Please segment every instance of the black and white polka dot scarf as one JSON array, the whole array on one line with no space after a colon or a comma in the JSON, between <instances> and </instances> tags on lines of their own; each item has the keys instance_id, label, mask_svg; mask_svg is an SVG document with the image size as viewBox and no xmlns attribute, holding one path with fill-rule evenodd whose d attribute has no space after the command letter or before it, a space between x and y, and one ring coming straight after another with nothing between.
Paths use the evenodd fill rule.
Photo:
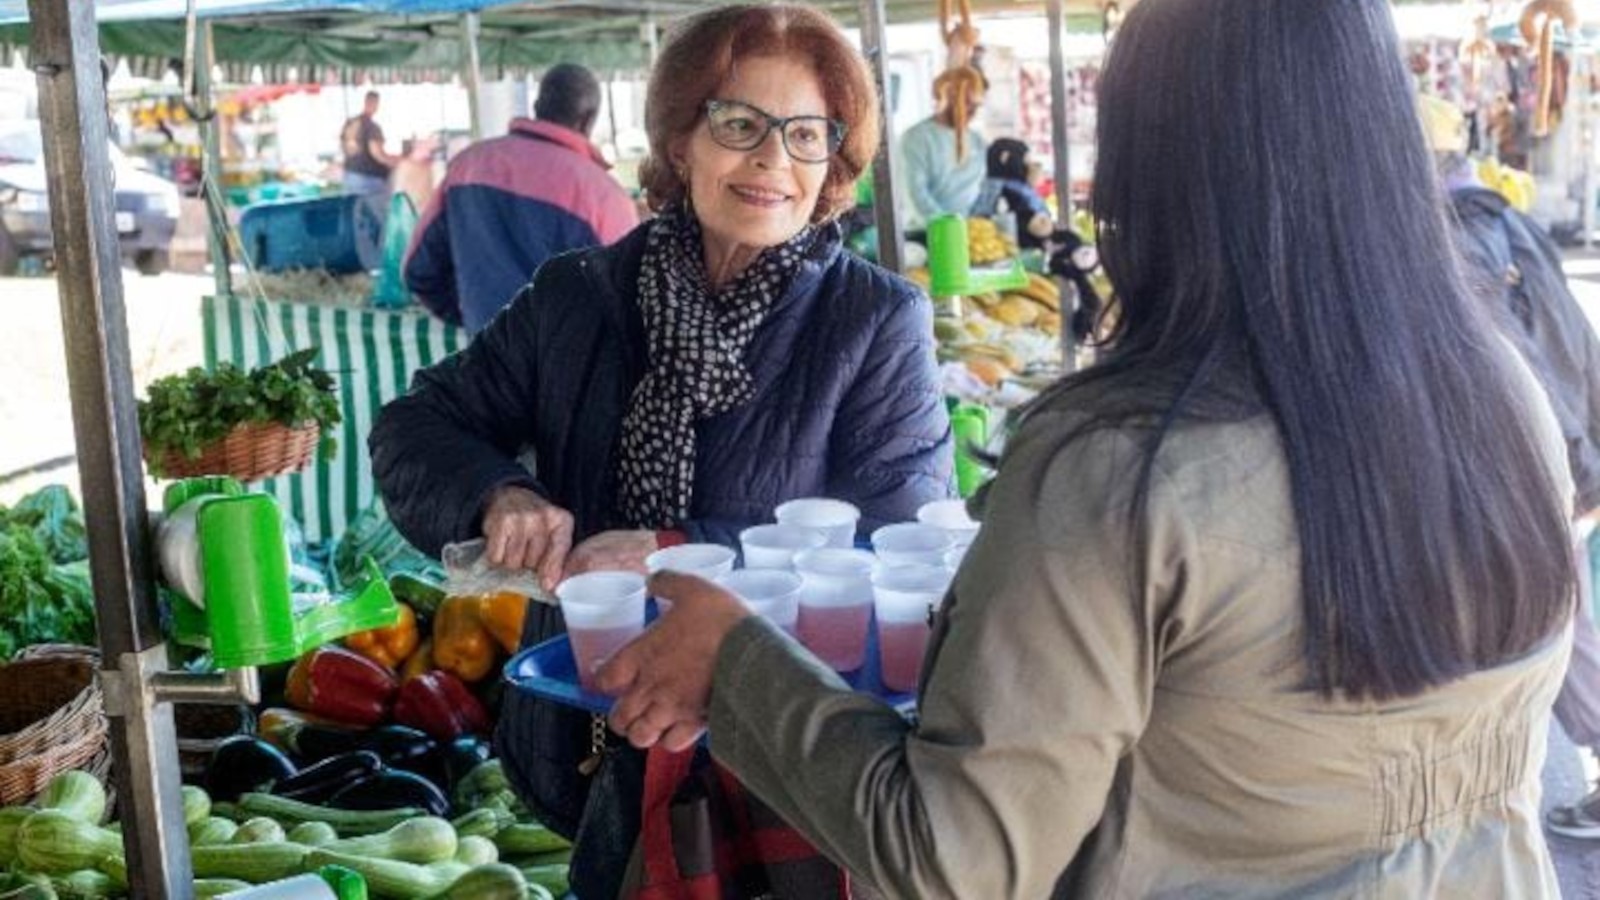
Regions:
<instances>
[{"instance_id":1,"label":"black and white polka dot scarf","mask_svg":"<svg viewBox=\"0 0 1600 900\"><path fill-rule=\"evenodd\" d=\"M618 460L619 513L632 528L675 528L688 516L693 494L697 422L735 409L754 398L753 378L743 360L750 341L778 299L782 297L815 240L816 230L808 227L786 243L763 251L736 280L717 296L711 296L705 266L700 226L691 214L673 211L658 218L650 228L638 283L638 299L648 340L649 368L633 394L622 424Z\"/></svg>"}]
</instances>

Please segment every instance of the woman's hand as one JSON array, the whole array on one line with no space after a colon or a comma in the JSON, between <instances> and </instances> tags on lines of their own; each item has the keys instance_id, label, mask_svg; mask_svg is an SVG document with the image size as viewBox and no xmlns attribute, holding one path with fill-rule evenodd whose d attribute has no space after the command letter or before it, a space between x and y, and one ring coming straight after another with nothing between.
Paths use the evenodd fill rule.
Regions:
<instances>
[{"instance_id":1,"label":"woman's hand","mask_svg":"<svg viewBox=\"0 0 1600 900\"><path fill-rule=\"evenodd\" d=\"M659 548L656 532L647 530L629 531L614 530L597 534L581 542L567 558L565 573L567 577L593 571L627 571L643 573L647 571L646 558Z\"/></svg>"},{"instance_id":2,"label":"woman's hand","mask_svg":"<svg viewBox=\"0 0 1600 900\"><path fill-rule=\"evenodd\" d=\"M527 569L536 571L544 588L552 592L561 579L571 546L574 525L572 514L524 487L508 486L499 489L492 495L485 511L483 527L488 561L493 566L509 569Z\"/></svg>"},{"instance_id":3,"label":"woman's hand","mask_svg":"<svg viewBox=\"0 0 1600 900\"><path fill-rule=\"evenodd\" d=\"M725 636L750 612L736 597L701 578L665 571L650 578L650 594L672 601L672 609L636 640L612 657L597 673L599 689L618 698L609 717L612 729L642 750L660 743L676 753L693 745L704 732L716 659Z\"/></svg>"}]
</instances>

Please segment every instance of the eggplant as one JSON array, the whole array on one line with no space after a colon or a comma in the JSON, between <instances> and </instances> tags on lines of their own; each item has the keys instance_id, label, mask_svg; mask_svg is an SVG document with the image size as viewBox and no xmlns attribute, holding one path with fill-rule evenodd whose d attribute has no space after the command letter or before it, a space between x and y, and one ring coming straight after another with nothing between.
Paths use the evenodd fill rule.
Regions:
<instances>
[{"instance_id":1,"label":"eggplant","mask_svg":"<svg viewBox=\"0 0 1600 900\"><path fill-rule=\"evenodd\" d=\"M434 752L437 742L419 730L397 725L387 725L365 730L356 730L316 725L306 725L301 728L295 737L294 748L297 755L310 763L365 750L375 753L386 765L403 768L406 762L424 757Z\"/></svg>"},{"instance_id":2,"label":"eggplant","mask_svg":"<svg viewBox=\"0 0 1600 900\"><path fill-rule=\"evenodd\" d=\"M439 784L448 784L452 789L474 769L492 757L492 746L490 742L476 736L466 735L440 747L439 752L443 759L446 775L445 781L435 781Z\"/></svg>"},{"instance_id":3,"label":"eggplant","mask_svg":"<svg viewBox=\"0 0 1600 900\"><path fill-rule=\"evenodd\" d=\"M432 816L448 816L449 803L443 792L434 784L425 778L410 772L389 769L335 792L327 805L337 808L355 810L383 810L413 807L422 809Z\"/></svg>"},{"instance_id":4,"label":"eggplant","mask_svg":"<svg viewBox=\"0 0 1600 900\"><path fill-rule=\"evenodd\" d=\"M274 785L298 774L295 765L275 747L250 735L237 735L221 741L213 752L206 770L205 789L215 801L236 802L244 793L270 790Z\"/></svg>"},{"instance_id":5,"label":"eggplant","mask_svg":"<svg viewBox=\"0 0 1600 900\"><path fill-rule=\"evenodd\" d=\"M383 762L374 752L362 750L325 759L274 785L271 792L276 795L312 804L322 804L334 794L354 783L380 773L383 769Z\"/></svg>"}]
</instances>

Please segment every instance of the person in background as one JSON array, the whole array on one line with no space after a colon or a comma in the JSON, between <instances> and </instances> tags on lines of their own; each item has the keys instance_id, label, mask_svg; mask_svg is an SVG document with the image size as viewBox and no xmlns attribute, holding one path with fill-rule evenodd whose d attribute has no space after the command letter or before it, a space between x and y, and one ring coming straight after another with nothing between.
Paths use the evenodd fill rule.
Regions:
<instances>
[{"instance_id":1,"label":"person in background","mask_svg":"<svg viewBox=\"0 0 1600 900\"><path fill-rule=\"evenodd\" d=\"M952 108L945 106L933 116L911 127L899 139L899 152L907 193L912 204L906 222L912 228L920 227L935 216L950 213L967 216L978 199L987 170L987 143L975 128L968 126L965 138L964 156L958 158Z\"/></svg>"},{"instance_id":2,"label":"person in background","mask_svg":"<svg viewBox=\"0 0 1600 900\"><path fill-rule=\"evenodd\" d=\"M406 194L414 209L419 211L426 208L435 191L434 159L438 146L437 138L431 136L422 138L412 139L403 142L401 155L391 174L392 187L395 192Z\"/></svg>"},{"instance_id":3,"label":"person in background","mask_svg":"<svg viewBox=\"0 0 1600 900\"><path fill-rule=\"evenodd\" d=\"M1426 137L1435 154L1439 177L1450 195L1457 242L1475 284L1540 381L1560 423L1576 492L1577 572L1583 589L1575 622L1572 657L1553 711L1570 740L1594 753L1600 750L1600 635L1594 624L1586 537L1600 516L1600 340L1566 283L1559 250L1542 228L1499 194L1481 185L1467 151L1466 117L1451 103L1423 94L1418 100ZM1600 839L1600 793L1599 789L1573 803L1553 808L1546 819L1551 830L1570 837Z\"/></svg>"},{"instance_id":4,"label":"person in background","mask_svg":"<svg viewBox=\"0 0 1600 900\"><path fill-rule=\"evenodd\" d=\"M416 375L411 392L384 407L370 435L374 477L397 528L425 553L482 535L493 565L535 571L548 589L569 575L600 569L643 571L650 552L685 540L737 546L741 529L770 520L777 505L801 497L832 497L858 506L862 531L914 518L921 504L950 496L953 446L935 355L931 304L914 285L845 251L836 222L880 144L878 98L864 58L827 15L804 5L721 6L680 21L663 45L644 103L650 153L640 176L658 216L613 245L554 256L464 351ZM544 823L578 841L573 864L574 891L585 898L614 898L639 826L641 798L604 792L591 808L592 758L605 757L601 773L642 770L640 755L598 745L590 715L508 691L495 742L514 787ZM524 644L546 640L565 631L560 610L537 602L529 608ZM614 810L618 819L585 815L593 809Z\"/></svg>"},{"instance_id":5,"label":"person in background","mask_svg":"<svg viewBox=\"0 0 1600 900\"><path fill-rule=\"evenodd\" d=\"M375 90L366 92L362 113L347 120L341 129L340 144L344 159L343 170L343 186L348 193L361 195L386 194L389 190L389 176L399 158L386 152L384 132L375 119L380 105L381 95Z\"/></svg>"},{"instance_id":6,"label":"person in background","mask_svg":"<svg viewBox=\"0 0 1600 900\"><path fill-rule=\"evenodd\" d=\"M532 118L514 118L508 135L475 143L452 160L441 185L422 214L403 268L406 282L423 304L437 315L476 334L524 287L547 259L567 251L615 242L639 223L630 195L608 173L610 166L589 139L601 107L601 88L595 76L583 66L560 64L549 69L541 79Z\"/></svg>"},{"instance_id":7,"label":"person in background","mask_svg":"<svg viewBox=\"0 0 1600 900\"><path fill-rule=\"evenodd\" d=\"M1574 597L1569 525L1574 492L1557 422L1536 379L1468 287L1454 249L1387 0L1140 0L1112 41L1101 84L1093 206L1120 312L1100 362L1050 388L1029 408L973 512L983 525L937 613L913 720L851 687L728 593L690 575L659 574L649 588L673 607L597 673L600 688L617 696L610 724L636 746L683 750L706 734L712 756L815 845L885 896L923 900L1038 900L1042 898L1552 898L1560 893L1540 824L1540 774L1552 703L1567 665Z\"/></svg>"}]
</instances>

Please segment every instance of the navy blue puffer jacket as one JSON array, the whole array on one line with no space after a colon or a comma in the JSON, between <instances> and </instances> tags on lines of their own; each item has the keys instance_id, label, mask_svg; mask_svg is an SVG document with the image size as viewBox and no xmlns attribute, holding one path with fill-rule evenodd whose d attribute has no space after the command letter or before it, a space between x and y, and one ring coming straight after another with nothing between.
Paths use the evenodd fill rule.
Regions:
<instances>
[{"instance_id":1,"label":"navy blue puffer jacket","mask_svg":"<svg viewBox=\"0 0 1600 900\"><path fill-rule=\"evenodd\" d=\"M611 247L572 252L547 261L530 285L464 351L417 375L411 392L384 408L369 440L376 478L391 517L408 540L432 555L445 543L479 536L484 502L502 484L524 484L572 512L577 540L617 526L614 448L631 393L647 368L646 338L637 304L637 284L647 224ZM843 251L837 239L805 263L752 342L747 357L757 388L751 404L698 424L697 471L688 538L734 545L741 528L771 520L774 507L791 498L827 495L861 507L863 532L881 524L912 519L920 504L951 495L952 443L934 355L930 304L913 285ZM501 746L514 780L559 831L573 831L584 791L531 782L555 766L569 773L589 751L587 716L575 716L571 746L543 748L549 759L527 759L527 743L566 710L508 710L502 716ZM558 613L536 604L525 637L535 641L561 631ZM531 474L515 460L529 449L537 472Z\"/></svg>"}]
</instances>

